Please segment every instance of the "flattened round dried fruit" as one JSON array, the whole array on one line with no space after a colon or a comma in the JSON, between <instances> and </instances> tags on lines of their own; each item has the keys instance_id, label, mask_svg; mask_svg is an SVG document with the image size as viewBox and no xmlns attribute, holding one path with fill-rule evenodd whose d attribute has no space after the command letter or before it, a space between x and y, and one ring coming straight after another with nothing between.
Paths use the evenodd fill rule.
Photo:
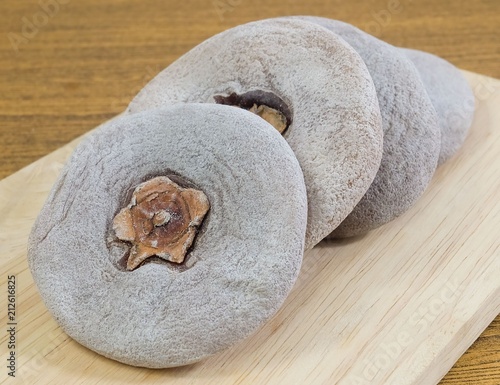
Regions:
<instances>
[{"instance_id":1,"label":"flattened round dried fruit","mask_svg":"<svg viewBox=\"0 0 500 385\"><path fill-rule=\"evenodd\" d=\"M202 359L234 344L252 333L277 311L292 287L301 266L307 215L306 191L300 166L286 141L262 119L247 111L227 106L204 104L185 104L118 118L98 129L78 146L54 187L35 224L30 237L28 259L31 270L45 304L64 330L73 338L96 352L128 364L156 368L184 365Z\"/></svg>"},{"instance_id":2,"label":"flattened round dried fruit","mask_svg":"<svg viewBox=\"0 0 500 385\"><path fill-rule=\"evenodd\" d=\"M379 108L372 80L359 55L341 39L337 38L320 26L298 20L270 19L239 26L212 37L187 53L153 79L136 97L129 106L130 113L180 102L217 103L231 105L254 112L273 125L290 144L302 168L308 194L309 211L306 238L306 248L311 248L340 224L366 192L379 167L382 151L382 132Z\"/></svg>"},{"instance_id":3,"label":"flattened round dried fruit","mask_svg":"<svg viewBox=\"0 0 500 385\"><path fill-rule=\"evenodd\" d=\"M440 148L440 131L436 113L414 66L398 49L346 23L330 19L315 17L299 17L323 26L346 40L362 57L374 82L381 112L384 135L384 149L380 168L371 186L352 212L330 236L340 238L361 234L385 224L403 213L415 203L427 187L436 169Z\"/></svg>"},{"instance_id":4,"label":"flattened round dried fruit","mask_svg":"<svg viewBox=\"0 0 500 385\"><path fill-rule=\"evenodd\" d=\"M457 68L445 60L429 53L416 50L401 48L402 52L411 60L418 70L425 87L438 115L441 132L441 149L439 159L439 166L454 155L462 145L472 124L475 107L475 101L473 92L466 80Z\"/></svg>"}]
</instances>

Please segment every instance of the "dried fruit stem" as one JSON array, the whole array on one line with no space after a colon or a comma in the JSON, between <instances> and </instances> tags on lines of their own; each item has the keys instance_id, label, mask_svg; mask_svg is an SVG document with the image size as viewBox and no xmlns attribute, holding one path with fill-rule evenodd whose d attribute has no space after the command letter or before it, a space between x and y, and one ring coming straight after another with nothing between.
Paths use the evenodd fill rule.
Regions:
<instances>
[{"instance_id":1,"label":"dried fruit stem","mask_svg":"<svg viewBox=\"0 0 500 385\"><path fill-rule=\"evenodd\" d=\"M132 246L127 263L127 270L133 270L148 258L155 255L170 262L182 263L195 238L197 229L201 224L209 208L209 200L202 191L191 188L183 188L166 177L156 177L137 186L134 191L129 205L121 210L115 217L113 221L113 228L117 237L121 240L131 242Z\"/></svg>"}]
</instances>

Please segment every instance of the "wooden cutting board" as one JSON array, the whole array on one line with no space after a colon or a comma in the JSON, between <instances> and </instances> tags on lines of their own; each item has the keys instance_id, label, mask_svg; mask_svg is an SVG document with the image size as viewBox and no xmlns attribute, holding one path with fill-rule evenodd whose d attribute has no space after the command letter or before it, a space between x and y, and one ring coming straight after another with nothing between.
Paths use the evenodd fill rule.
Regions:
<instances>
[{"instance_id":1,"label":"wooden cutting board","mask_svg":"<svg viewBox=\"0 0 500 385\"><path fill-rule=\"evenodd\" d=\"M456 156L438 170L428 190L415 207L393 222L363 237L345 241L323 243L305 255L300 277L284 306L275 317L253 336L237 346L201 363L177 369L151 370L127 366L99 356L66 336L47 312L33 282L26 260L26 243L31 226L66 159L79 141L74 141L0 182L0 218L1 324L7 331L7 276L16 275L16 379L7 376L8 340L11 336L5 331L1 334L2 360L0 383L51 384L229 384L284 384L397 385L436 384L500 311L500 81L466 72L477 98L475 121L464 146Z\"/></svg>"}]
</instances>

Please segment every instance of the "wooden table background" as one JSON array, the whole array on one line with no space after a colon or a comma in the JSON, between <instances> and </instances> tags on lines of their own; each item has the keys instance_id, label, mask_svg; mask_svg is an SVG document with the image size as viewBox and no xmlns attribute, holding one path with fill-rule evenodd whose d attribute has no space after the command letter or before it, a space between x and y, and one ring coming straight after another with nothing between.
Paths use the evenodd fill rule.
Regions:
<instances>
[{"instance_id":1,"label":"wooden table background","mask_svg":"<svg viewBox=\"0 0 500 385\"><path fill-rule=\"evenodd\" d=\"M238 24L258 19L283 15L310 14L340 19L351 23L393 44L426 50L439 55L464 69L500 78L500 2L496 0L473 1L399 0L369 0L361 2L331 1L312 1L216 0L200 1L140 0L87 0L81 3L74 0L2 0L0 16L0 145L0 179L9 175L122 111L134 95L159 71L192 47L214 34ZM441 385L461 384L500 385L500 317L497 318L442 380Z\"/></svg>"}]
</instances>

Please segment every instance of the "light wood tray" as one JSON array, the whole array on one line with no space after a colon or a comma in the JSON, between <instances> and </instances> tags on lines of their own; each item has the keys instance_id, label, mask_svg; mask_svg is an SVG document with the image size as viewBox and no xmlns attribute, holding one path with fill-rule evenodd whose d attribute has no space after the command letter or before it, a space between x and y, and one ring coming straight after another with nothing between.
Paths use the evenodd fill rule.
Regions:
<instances>
[{"instance_id":1,"label":"light wood tray","mask_svg":"<svg viewBox=\"0 0 500 385\"><path fill-rule=\"evenodd\" d=\"M465 73L478 97L474 124L464 146L456 156L438 170L430 187L414 208L401 217L364 237L348 241L324 243L305 255L300 277L285 305L276 316L254 335L235 347L201 363L177 369L151 370L127 366L100 356L80 345L65 335L47 312L33 282L26 260L26 247L29 231L64 162L78 142L74 141L0 182L1 325L7 325L7 275L16 275L17 289L17 371L15 380L7 376L7 334L1 333L2 358L1 383L54 384L278 384L405 385L436 384L500 311L500 81L470 73Z\"/></svg>"}]
</instances>

